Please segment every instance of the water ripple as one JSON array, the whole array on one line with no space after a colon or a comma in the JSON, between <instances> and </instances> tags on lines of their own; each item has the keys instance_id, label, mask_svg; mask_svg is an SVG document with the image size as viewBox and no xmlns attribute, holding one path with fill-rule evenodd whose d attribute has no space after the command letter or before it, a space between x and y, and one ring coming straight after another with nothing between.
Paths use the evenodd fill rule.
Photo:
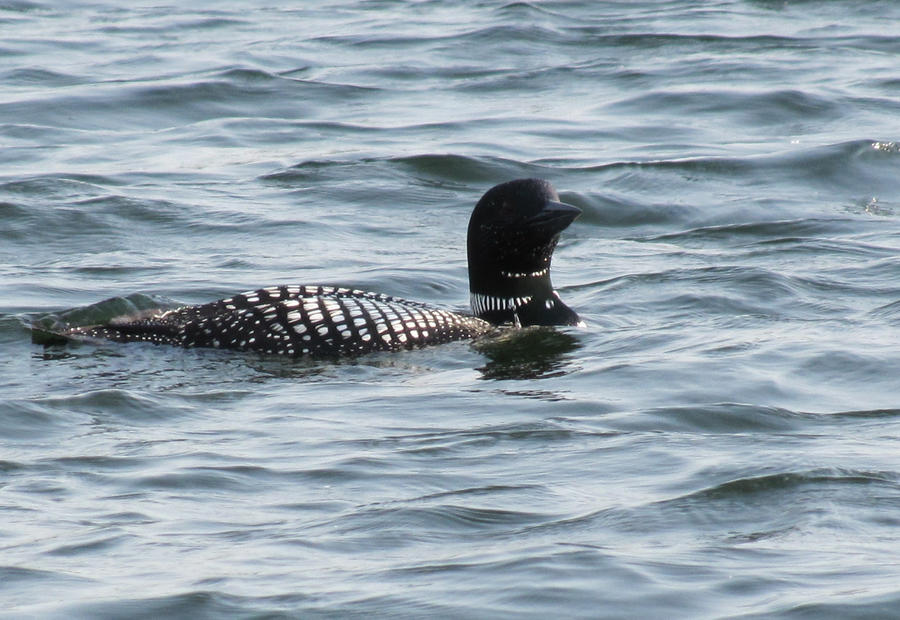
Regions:
<instances>
[{"instance_id":1,"label":"water ripple","mask_svg":"<svg viewBox=\"0 0 900 620\"><path fill-rule=\"evenodd\" d=\"M143 6L82 3L74 11L47 3L13 0L0 5L4 88L0 102L0 516L2 617L648 617L890 616L897 605L900 490L897 328L900 324L897 81L898 3L734 1L716 3L342 2L319 6ZM486 188L514 177L546 177L584 214L562 236L554 257L554 285L588 327L524 331L478 342L348 360L298 360L143 345L66 346L29 338L29 327L98 321L136 309L209 301L255 287L286 283L342 284L467 309L465 222Z\"/></svg>"}]
</instances>

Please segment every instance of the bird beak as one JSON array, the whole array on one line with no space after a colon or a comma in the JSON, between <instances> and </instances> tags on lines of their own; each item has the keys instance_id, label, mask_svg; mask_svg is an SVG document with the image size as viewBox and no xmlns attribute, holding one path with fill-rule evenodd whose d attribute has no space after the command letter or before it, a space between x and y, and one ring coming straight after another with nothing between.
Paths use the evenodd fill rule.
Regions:
<instances>
[{"instance_id":1,"label":"bird beak","mask_svg":"<svg viewBox=\"0 0 900 620\"><path fill-rule=\"evenodd\" d=\"M553 201L547 201L539 212L530 219L530 223L542 226L551 227L559 231L563 230L582 213L581 209L565 203Z\"/></svg>"}]
</instances>

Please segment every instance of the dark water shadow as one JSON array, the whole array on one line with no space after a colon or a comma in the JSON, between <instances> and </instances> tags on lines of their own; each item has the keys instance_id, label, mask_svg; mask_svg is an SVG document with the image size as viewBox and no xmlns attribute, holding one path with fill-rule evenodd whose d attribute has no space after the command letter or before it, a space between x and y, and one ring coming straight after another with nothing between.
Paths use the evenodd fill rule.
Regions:
<instances>
[{"instance_id":1,"label":"dark water shadow","mask_svg":"<svg viewBox=\"0 0 900 620\"><path fill-rule=\"evenodd\" d=\"M567 375L577 368L570 363L570 354L584 345L574 336L548 327L531 327L526 329L505 331L497 335L478 340L473 343L473 348L490 359L488 363L476 369L482 373L481 379L488 380L538 379Z\"/></svg>"}]
</instances>

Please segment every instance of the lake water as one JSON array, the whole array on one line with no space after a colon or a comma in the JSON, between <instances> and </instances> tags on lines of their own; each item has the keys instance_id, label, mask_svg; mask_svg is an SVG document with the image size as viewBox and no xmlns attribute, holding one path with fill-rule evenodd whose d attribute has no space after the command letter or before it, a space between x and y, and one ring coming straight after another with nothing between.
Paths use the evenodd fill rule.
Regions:
<instances>
[{"instance_id":1,"label":"lake water","mask_svg":"<svg viewBox=\"0 0 900 620\"><path fill-rule=\"evenodd\" d=\"M0 2L0 616L7 618L462 617L896 618L900 595L900 2L836 1L317 2L303 8L250 2L120 3ZM91 317L93 303L119 296L134 304L211 301L247 289L284 283L349 285L465 311L468 299L464 233L471 208L487 187L526 175L546 178L585 213L564 235L554 260L554 283L588 327L541 332L486 345L464 343L335 362L140 345L32 345L28 325L47 316Z\"/></svg>"}]
</instances>

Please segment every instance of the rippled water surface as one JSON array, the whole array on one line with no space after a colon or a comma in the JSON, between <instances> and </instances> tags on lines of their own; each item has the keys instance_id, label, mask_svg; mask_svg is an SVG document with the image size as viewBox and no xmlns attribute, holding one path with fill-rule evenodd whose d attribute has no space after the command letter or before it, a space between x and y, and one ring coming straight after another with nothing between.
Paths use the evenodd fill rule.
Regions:
<instances>
[{"instance_id":1,"label":"rippled water surface","mask_svg":"<svg viewBox=\"0 0 900 620\"><path fill-rule=\"evenodd\" d=\"M2 617L547 617L891 617L900 609L900 37L900 4L894 2L738 0L680 2L321 2L304 9L258 3L48 3L0 2L0 596ZM478 345L464 343L342 361L312 361L147 345L47 346L32 343L28 325L48 316L89 319L103 298L125 305L204 302L254 287L284 283L349 285L465 310L468 298L464 243L468 212L488 186L525 175L546 178L585 213L565 234L556 254L554 283L589 327L542 331Z\"/></svg>"}]
</instances>

